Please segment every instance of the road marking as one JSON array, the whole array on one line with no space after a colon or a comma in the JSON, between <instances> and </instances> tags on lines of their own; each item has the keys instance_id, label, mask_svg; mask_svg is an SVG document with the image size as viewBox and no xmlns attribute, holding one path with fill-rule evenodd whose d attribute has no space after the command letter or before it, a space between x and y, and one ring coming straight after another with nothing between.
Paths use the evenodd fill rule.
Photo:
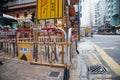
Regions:
<instances>
[{"instance_id":1,"label":"road marking","mask_svg":"<svg viewBox=\"0 0 120 80\"><path fill-rule=\"evenodd\" d=\"M87 53L88 60L89 58L90 65L102 65L102 64L98 58L95 54L96 53L89 53L88 55Z\"/></svg>"},{"instance_id":2,"label":"road marking","mask_svg":"<svg viewBox=\"0 0 120 80\"><path fill-rule=\"evenodd\" d=\"M89 42L94 46L103 59L108 65L116 74L120 76L120 65L118 64L108 55L107 54L103 49L96 45L92 42L90 40L86 40Z\"/></svg>"},{"instance_id":3,"label":"road marking","mask_svg":"<svg viewBox=\"0 0 120 80\"><path fill-rule=\"evenodd\" d=\"M102 75L104 74L97 74L96 77L98 79L105 78L105 80L111 80L112 76L113 75L107 74Z\"/></svg>"},{"instance_id":4,"label":"road marking","mask_svg":"<svg viewBox=\"0 0 120 80\"><path fill-rule=\"evenodd\" d=\"M93 57L96 59L97 63L102 65L101 61L99 59L95 54L96 53L92 53Z\"/></svg>"},{"instance_id":5,"label":"road marking","mask_svg":"<svg viewBox=\"0 0 120 80\"><path fill-rule=\"evenodd\" d=\"M91 54L87 54L88 59L90 63L90 65L97 65L97 63L93 58Z\"/></svg>"},{"instance_id":6,"label":"road marking","mask_svg":"<svg viewBox=\"0 0 120 80\"><path fill-rule=\"evenodd\" d=\"M116 46L114 47L104 47L101 49L110 49L113 50L111 49L115 50L114 49L118 50L120 49Z\"/></svg>"}]
</instances>

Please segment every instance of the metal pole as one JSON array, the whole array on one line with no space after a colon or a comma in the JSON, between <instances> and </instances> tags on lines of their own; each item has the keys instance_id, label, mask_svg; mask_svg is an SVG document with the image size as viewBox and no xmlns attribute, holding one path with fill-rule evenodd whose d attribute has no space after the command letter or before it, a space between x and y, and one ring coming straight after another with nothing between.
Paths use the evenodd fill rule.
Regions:
<instances>
[{"instance_id":1,"label":"metal pole","mask_svg":"<svg viewBox=\"0 0 120 80\"><path fill-rule=\"evenodd\" d=\"M80 30L80 7L79 9L80 4L80 0L78 0L78 41L80 41L80 35L81 37Z\"/></svg>"},{"instance_id":2,"label":"metal pole","mask_svg":"<svg viewBox=\"0 0 120 80\"><path fill-rule=\"evenodd\" d=\"M66 20L67 18L66 23L67 32L68 34L69 27L68 22L69 24L69 6L66 6Z\"/></svg>"}]
</instances>

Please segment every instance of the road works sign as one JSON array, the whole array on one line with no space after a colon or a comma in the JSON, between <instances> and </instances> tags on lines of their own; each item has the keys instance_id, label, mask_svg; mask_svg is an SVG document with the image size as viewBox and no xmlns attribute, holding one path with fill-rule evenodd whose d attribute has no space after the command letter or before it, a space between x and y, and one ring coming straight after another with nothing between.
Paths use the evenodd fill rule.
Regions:
<instances>
[{"instance_id":1,"label":"road works sign","mask_svg":"<svg viewBox=\"0 0 120 80\"><path fill-rule=\"evenodd\" d=\"M38 20L42 19L46 19L57 18L61 18L63 15L63 0L38 0L37 5L37 18Z\"/></svg>"}]
</instances>

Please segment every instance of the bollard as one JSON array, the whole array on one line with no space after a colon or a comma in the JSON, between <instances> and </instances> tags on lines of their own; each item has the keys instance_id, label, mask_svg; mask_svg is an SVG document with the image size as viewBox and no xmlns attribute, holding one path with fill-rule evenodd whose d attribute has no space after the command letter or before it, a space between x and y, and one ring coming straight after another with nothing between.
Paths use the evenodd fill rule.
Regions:
<instances>
[{"instance_id":1,"label":"bollard","mask_svg":"<svg viewBox=\"0 0 120 80\"><path fill-rule=\"evenodd\" d=\"M3 64L0 60L0 65L4 65Z\"/></svg>"},{"instance_id":2,"label":"bollard","mask_svg":"<svg viewBox=\"0 0 120 80\"><path fill-rule=\"evenodd\" d=\"M70 74L69 75L69 70L70 69L66 68L64 70L64 79L62 80L69 80Z\"/></svg>"}]
</instances>

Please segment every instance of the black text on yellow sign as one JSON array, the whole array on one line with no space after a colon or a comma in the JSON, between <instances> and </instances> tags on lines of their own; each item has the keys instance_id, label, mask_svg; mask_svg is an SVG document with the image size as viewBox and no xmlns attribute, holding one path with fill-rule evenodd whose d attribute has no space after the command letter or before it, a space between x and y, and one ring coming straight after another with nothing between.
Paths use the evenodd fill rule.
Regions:
<instances>
[{"instance_id":1,"label":"black text on yellow sign","mask_svg":"<svg viewBox=\"0 0 120 80\"><path fill-rule=\"evenodd\" d=\"M61 18L63 17L63 0L38 0L37 3L37 18L38 20L43 19L48 19Z\"/></svg>"}]
</instances>

